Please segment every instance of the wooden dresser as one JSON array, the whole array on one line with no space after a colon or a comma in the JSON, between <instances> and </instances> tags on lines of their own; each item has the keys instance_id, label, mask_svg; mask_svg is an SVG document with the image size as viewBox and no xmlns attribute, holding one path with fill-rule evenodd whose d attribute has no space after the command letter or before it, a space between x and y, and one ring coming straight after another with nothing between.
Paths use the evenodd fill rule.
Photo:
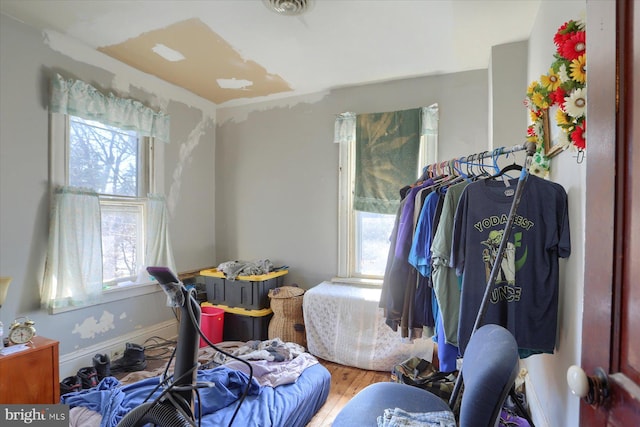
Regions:
<instances>
[{"instance_id":1,"label":"wooden dresser","mask_svg":"<svg viewBox=\"0 0 640 427\"><path fill-rule=\"evenodd\" d=\"M52 404L59 403L60 398L59 373L59 342L54 340L39 336L35 336L29 349L9 355L0 355L0 404Z\"/></svg>"}]
</instances>

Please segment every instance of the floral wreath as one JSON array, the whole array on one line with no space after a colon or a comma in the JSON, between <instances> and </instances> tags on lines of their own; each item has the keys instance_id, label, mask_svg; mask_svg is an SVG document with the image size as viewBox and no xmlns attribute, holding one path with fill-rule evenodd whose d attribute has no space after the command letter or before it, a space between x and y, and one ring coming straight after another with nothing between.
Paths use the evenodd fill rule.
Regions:
<instances>
[{"instance_id":1,"label":"floral wreath","mask_svg":"<svg viewBox=\"0 0 640 427\"><path fill-rule=\"evenodd\" d=\"M531 172L538 175L545 175L549 168L549 159L571 145L581 153L586 149L586 40L585 24L581 21L571 20L560 26L553 39L556 46L555 59L546 75L541 75L539 81L532 81L527 90L525 104L529 111L532 123L527 130L527 141L535 142L538 148L533 158ZM545 113L554 105L558 106L555 116L555 123L560 129L555 147L547 153L550 135L546 135Z\"/></svg>"}]
</instances>

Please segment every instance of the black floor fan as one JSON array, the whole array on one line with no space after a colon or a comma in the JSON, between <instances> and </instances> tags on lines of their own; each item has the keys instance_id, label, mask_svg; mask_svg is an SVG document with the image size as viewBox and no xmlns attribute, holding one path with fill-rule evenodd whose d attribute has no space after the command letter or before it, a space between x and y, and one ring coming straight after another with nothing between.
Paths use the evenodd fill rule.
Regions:
<instances>
[{"instance_id":1,"label":"black floor fan","mask_svg":"<svg viewBox=\"0 0 640 427\"><path fill-rule=\"evenodd\" d=\"M165 388L158 398L151 401L143 403L124 416L118 423L118 427L127 427L140 426L148 424L170 427L188 427L195 426L194 417L192 408L194 387L212 386L212 384L196 384L195 380L198 364L197 360L199 341L198 325L193 325L192 318L199 323L201 311L200 306L170 269L163 267L147 267L148 272L159 282L169 299L169 305L180 309L181 319L179 323L178 344L175 350L175 366L172 381L166 380L161 380L158 388L164 384Z\"/></svg>"}]
</instances>

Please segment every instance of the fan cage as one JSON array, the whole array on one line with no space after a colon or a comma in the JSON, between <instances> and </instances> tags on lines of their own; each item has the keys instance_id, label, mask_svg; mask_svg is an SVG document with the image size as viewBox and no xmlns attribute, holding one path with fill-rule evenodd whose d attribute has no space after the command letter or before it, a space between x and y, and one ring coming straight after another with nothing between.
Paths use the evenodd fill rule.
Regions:
<instances>
[{"instance_id":1,"label":"fan cage","mask_svg":"<svg viewBox=\"0 0 640 427\"><path fill-rule=\"evenodd\" d=\"M300 15L304 13L310 9L311 5L311 0L263 0L267 8L278 14L291 16Z\"/></svg>"}]
</instances>

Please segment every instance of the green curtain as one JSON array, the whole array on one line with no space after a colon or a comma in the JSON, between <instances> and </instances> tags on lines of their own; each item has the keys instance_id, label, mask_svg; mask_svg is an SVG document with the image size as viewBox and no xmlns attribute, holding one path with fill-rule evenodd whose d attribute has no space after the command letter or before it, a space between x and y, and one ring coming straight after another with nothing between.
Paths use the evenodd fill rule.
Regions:
<instances>
[{"instance_id":1,"label":"green curtain","mask_svg":"<svg viewBox=\"0 0 640 427\"><path fill-rule=\"evenodd\" d=\"M421 125L421 108L381 113L361 114L356 116L356 165L354 209L361 211L388 214L395 214L399 206L400 200L399 190L406 185L414 183L418 174Z\"/></svg>"}]
</instances>

